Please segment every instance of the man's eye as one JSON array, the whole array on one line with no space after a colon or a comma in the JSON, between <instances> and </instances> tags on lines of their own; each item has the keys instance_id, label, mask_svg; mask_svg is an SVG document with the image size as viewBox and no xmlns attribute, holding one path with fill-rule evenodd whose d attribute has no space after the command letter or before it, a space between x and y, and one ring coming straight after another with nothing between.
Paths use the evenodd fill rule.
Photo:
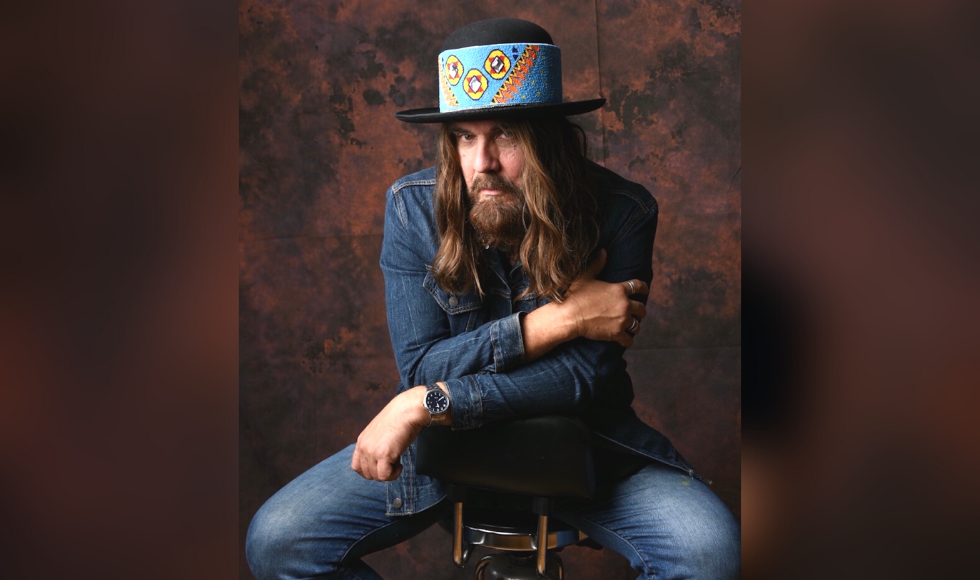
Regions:
<instances>
[{"instance_id":1,"label":"man's eye","mask_svg":"<svg viewBox=\"0 0 980 580\"><path fill-rule=\"evenodd\" d=\"M507 131L501 131L496 137L496 141L499 147L510 150L516 148L518 144L516 136L512 133Z\"/></svg>"},{"instance_id":2,"label":"man's eye","mask_svg":"<svg viewBox=\"0 0 980 580\"><path fill-rule=\"evenodd\" d=\"M461 134L457 134L457 140L462 141L466 142L471 141L474 137L473 135L460 133Z\"/></svg>"}]
</instances>

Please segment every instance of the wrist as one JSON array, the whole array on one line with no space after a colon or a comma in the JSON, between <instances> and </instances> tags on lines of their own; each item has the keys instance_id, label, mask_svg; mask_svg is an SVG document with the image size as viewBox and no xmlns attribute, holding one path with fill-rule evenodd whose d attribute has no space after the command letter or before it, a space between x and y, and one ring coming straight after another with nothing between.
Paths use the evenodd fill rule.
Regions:
<instances>
[{"instance_id":1,"label":"wrist","mask_svg":"<svg viewBox=\"0 0 980 580\"><path fill-rule=\"evenodd\" d=\"M521 319L524 345L524 363L533 360L545 354L555 347L581 335L576 324L575 307L566 303L551 302L532 311Z\"/></svg>"},{"instance_id":2,"label":"wrist","mask_svg":"<svg viewBox=\"0 0 980 580\"><path fill-rule=\"evenodd\" d=\"M410 421L415 425L423 427L430 425L430 414L424 405L424 400L427 390L426 385L422 385L411 388L404 393L408 400L408 408L405 413L410 417Z\"/></svg>"},{"instance_id":3,"label":"wrist","mask_svg":"<svg viewBox=\"0 0 980 580\"><path fill-rule=\"evenodd\" d=\"M433 384L416 387L422 391L422 397L421 406L425 415L425 425L451 425L451 408L452 406L448 388L442 381Z\"/></svg>"},{"instance_id":4,"label":"wrist","mask_svg":"<svg viewBox=\"0 0 980 580\"><path fill-rule=\"evenodd\" d=\"M563 341L568 341L585 335L582 325L582 321L577 304L570 299L560 303L553 303L557 308L559 323L555 326L560 329Z\"/></svg>"}]
</instances>

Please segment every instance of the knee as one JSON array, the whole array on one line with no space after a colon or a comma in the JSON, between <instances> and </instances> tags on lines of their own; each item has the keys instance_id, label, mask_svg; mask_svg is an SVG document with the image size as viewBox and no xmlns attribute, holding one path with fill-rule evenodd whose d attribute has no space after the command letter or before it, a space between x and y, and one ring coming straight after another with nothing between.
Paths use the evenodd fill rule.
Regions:
<instances>
[{"instance_id":1,"label":"knee","mask_svg":"<svg viewBox=\"0 0 980 580\"><path fill-rule=\"evenodd\" d=\"M245 548L245 554L249 567L254 575L259 580L272 580L282 578L277 572L279 566L279 560L284 552L284 548L289 542L284 536L281 528L274 523L276 518L270 516L267 506L263 506L252 519L247 534Z\"/></svg>"},{"instance_id":2,"label":"knee","mask_svg":"<svg viewBox=\"0 0 980 580\"><path fill-rule=\"evenodd\" d=\"M313 531L304 525L304 519L287 506L277 505L272 500L263 505L251 521L247 534L245 546L245 554L250 569L258 580L289 580L306 576L309 568L314 565L315 555L303 548L311 543L306 540Z\"/></svg>"},{"instance_id":3,"label":"knee","mask_svg":"<svg viewBox=\"0 0 980 580\"><path fill-rule=\"evenodd\" d=\"M723 580L739 578L741 557L740 552L740 528L730 512L723 507L723 511L705 515L700 521L692 522L678 531L675 537L680 558L685 563L681 566L691 571L694 577Z\"/></svg>"}]
</instances>

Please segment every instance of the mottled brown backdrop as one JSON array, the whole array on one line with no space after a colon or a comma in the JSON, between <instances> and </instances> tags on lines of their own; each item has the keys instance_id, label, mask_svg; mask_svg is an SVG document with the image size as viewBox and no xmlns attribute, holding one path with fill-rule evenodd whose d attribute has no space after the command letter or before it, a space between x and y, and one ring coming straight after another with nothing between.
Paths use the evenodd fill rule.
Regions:
<instances>
[{"instance_id":1,"label":"mottled brown backdrop","mask_svg":"<svg viewBox=\"0 0 980 580\"><path fill-rule=\"evenodd\" d=\"M242 543L251 517L266 498L306 468L349 444L392 395L398 379L387 332L380 260L385 191L396 178L432 164L434 127L402 124L392 116L399 109L436 105L436 58L445 35L460 26L486 17L509 16L533 20L549 30L562 51L566 99L608 98L605 108L577 119L588 131L595 160L652 190L661 208L648 317L636 344L627 354L639 416L666 434L714 485L715 492L740 515L741 238L740 150L740 0L566 0L490 0L485 2L326 0L242 0L240 4L240 532ZM367 559L385 578L464 578L451 564L448 535L436 527L406 543ZM634 577L624 559L610 552L569 547L563 554L570 578L608 579ZM239 577L252 579L242 552Z\"/></svg>"}]
</instances>

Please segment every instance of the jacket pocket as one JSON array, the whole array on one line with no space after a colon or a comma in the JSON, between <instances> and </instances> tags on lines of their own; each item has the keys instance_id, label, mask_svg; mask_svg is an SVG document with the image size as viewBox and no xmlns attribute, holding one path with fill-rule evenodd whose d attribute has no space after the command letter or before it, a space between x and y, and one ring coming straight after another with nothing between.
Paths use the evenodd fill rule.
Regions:
<instances>
[{"instance_id":1,"label":"jacket pocket","mask_svg":"<svg viewBox=\"0 0 980 580\"><path fill-rule=\"evenodd\" d=\"M424 281L424 286L440 306L447 314L454 315L461 314L479 309L483 305L475 291L471 291L464 294L457 294L447 293L439 287L432 276L431 272L427 272Z\"/></svg>"},{"instance_id":2,"label":"jacket pocket","mask_svg":"<svg viewBox=\"0 0 980 580\"><path fill-rule=\"evenodd\" d=\"M425 288L432 296L441 309L446 312L450 325L451 332L453 336L475 329L482 318L481 315L483 304L475 290L462 294L447 293L438 286L430 272L427 272L423 283Z\"/></svg>"}]
</instances>

